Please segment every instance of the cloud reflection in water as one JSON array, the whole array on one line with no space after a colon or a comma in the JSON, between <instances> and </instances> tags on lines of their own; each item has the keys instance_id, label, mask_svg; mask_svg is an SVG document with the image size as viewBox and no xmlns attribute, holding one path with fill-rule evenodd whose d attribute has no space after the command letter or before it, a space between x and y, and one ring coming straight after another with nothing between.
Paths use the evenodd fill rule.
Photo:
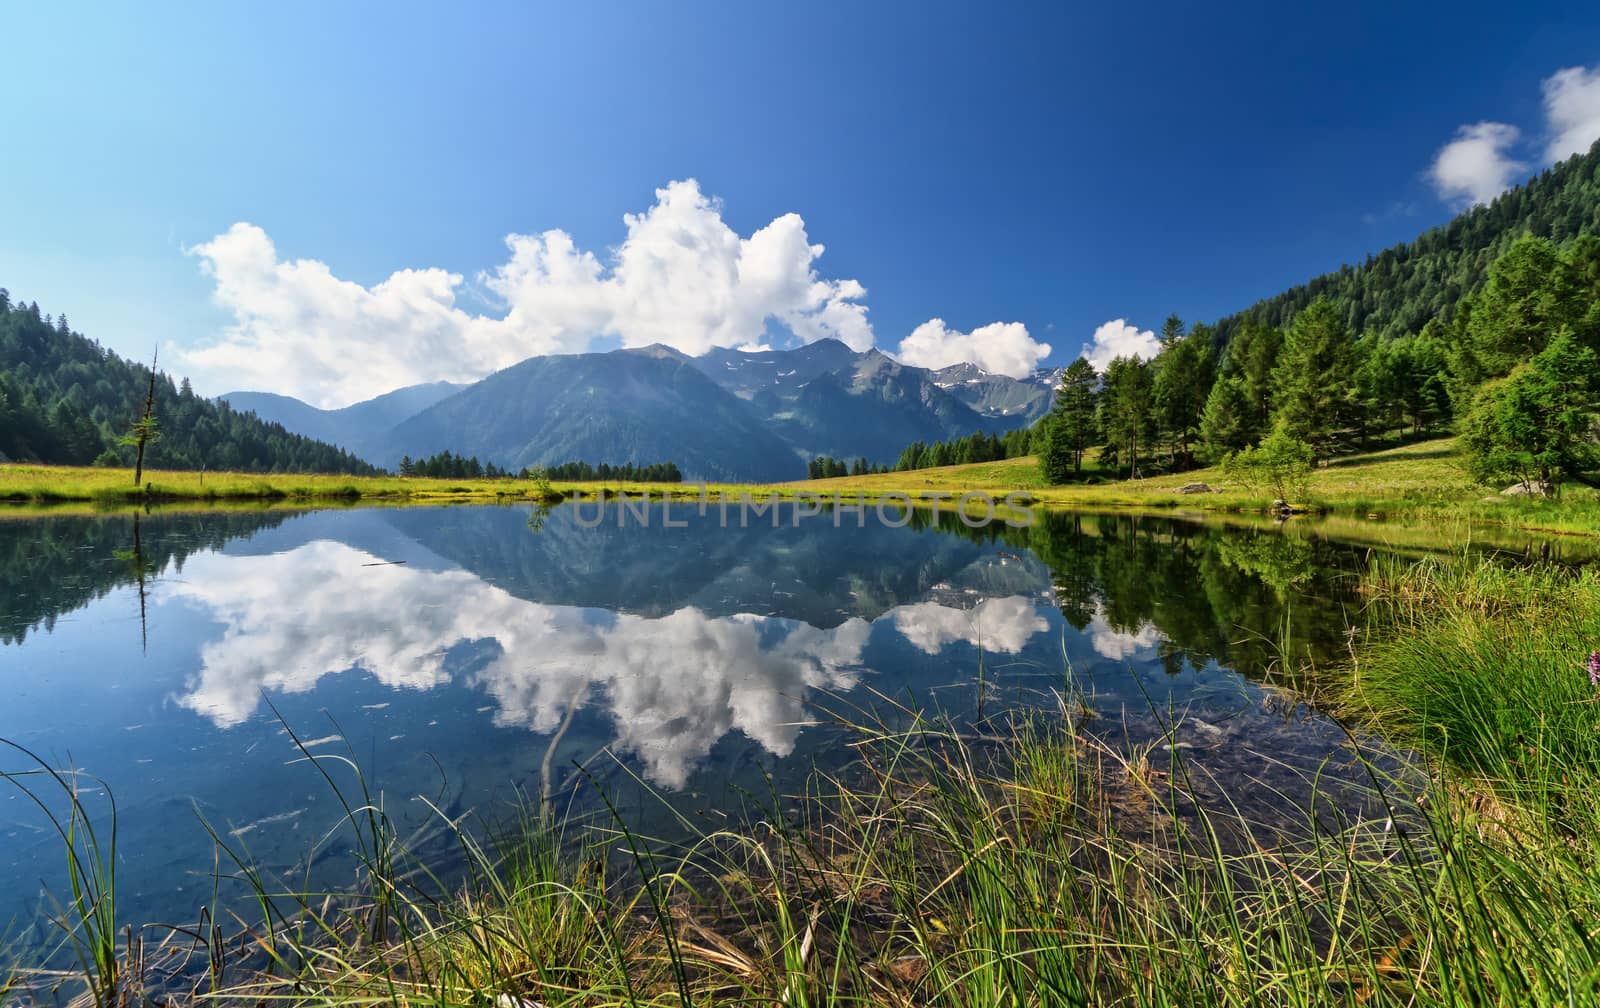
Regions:
<instances>
[{"instance_id":1,"label":"cloud reflection in water","mask_svg":"<svg viewBox=\"0 0 1600 1008\"><path fill-rule=\"evenodd\" d=\"M334 541L316 541L286 552L263 556L200 555L188 561L181 578L158 584L157 599L199 607L224 628L220 636L202 646L200 667L177 702L224 729L244 722L256 711L262 692L307 693L327 674L359 669L392 689L426 690L452 681L451 649L467 643L491 644L489 659L466 673L464 681L494 697L496 725L554 732L572 705L604 704L613 725L617 750L636 755L653 783L678 789L721 737L736 729L776 757L790 754L806 718L805 699L811 690L850 690L863 676L862 653L875 624L855 616L828 630L781 617L746 614L712 617L691 606L658 618L525 601L464 570L433 571L387 564L368 553ZM923 602L894 609L879 618L928 655L958 640L1013 654L1048 624L1027 597L986 599L970 610Z\"/></svg>"}]
</instances>

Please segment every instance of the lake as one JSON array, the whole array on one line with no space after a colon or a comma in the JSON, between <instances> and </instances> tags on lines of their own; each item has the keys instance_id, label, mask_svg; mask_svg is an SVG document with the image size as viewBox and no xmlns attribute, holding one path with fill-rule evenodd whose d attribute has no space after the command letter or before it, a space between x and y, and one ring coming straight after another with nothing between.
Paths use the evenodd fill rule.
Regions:
<instances>
[{"instance_id":1,"label":"lake","mask_svg":"<svg viewBox=\"0 0 1600 1008\"><path fill-rule=\"evenodd\" d=\"M212 832L267 871L334 885L349 881L353 862L336 797L301 752L349 756L392 816L414 827L442 812L471 822L503 819L531 796L548 795L566 815L597 815L602 793L635 828L665 836L681 821L719 825L780 806L813 767L838 768L850 762L849 733L835 718L902 720L911 708L966 721L1012 708L1056 709L1064 689L1082 690L1096 714L1092 730L1114 744L1157 739L1163 720L1179 720L1178 745L1247 812L1266 818L1318 768L1349 763L1348 733L1298 700L1300 669L1336 664L1361 613L1353 582L1372 548L1323 537L1311 526L1224 528L1149 516L1040 513L1027 529L910 515L905 527L780 508L774 520L724 523L686 503L641 522L614 503L538 511L522 505L146 513L95 516L12 513L0 520L0 737L104 783L117 803L120 911L128 920L190 922L214 896ZM66 885L59 841L16 786L0 785L0 917L20 941L49 934L37 920ZM107 796L85 777L84 802L103 821ZM28 757L10 750L0 770L28 770Z\"/></svg>"}]
</instances>

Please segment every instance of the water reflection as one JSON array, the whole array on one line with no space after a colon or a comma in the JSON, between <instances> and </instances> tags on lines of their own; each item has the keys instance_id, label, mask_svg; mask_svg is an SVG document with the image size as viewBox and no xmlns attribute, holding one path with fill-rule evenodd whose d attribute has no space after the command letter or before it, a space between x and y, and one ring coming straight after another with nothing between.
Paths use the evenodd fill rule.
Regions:
<instances>
[{"instance_id":1,"label":"water reflection","mask_svg":"<svg viewBox=\"0 0 1600 1008\"><path fill-rule=\"evenodd\" d=\"M656 618L526 601L463 570L431 571L390 564L342 543L319 541L279 554L260 556L210 555L191 561L182 579L158 586L158 600L187 604L222 629L202 647L200 665L177 702L223 728L239 725L257 711L264 693L305 693L328 674L360 670L390 689L424 690L444 685L464 664L472 667L466 681L496 700L495 724L552 733L573 708L603 702L615 727L615 748L640 757L647 777L665 787L682 788L692 768L724 734L736 730L777 757L792 752L809 690L847 690L855 686L869 624L857 616L826 630L788 619L747 614L713 618L690 605ZM904 625L920 627L925 617L912 613Z\"/></svg>"},{"instance_id":2,"label":"water reflection","mask_svg":"<svg viewBox=\"0 0 1600 1008\"><path fill-rule=\"evenodd\" d=\"M1087 633L1091 646L1097 655L1116 661L1121 661L1155 649L1166 639L1153 623L1145 622L1134 632L1118 629L1111 624L1103 605L1096 607L1093 617L1082 629Z\"/></svg>"},{"instance_id":3,"label":"water reflection","mask_svg":"<svg viewBox=\"0 0 1600 1008\"><path fill-rule=\"evenodd\" d=\"M607 788L626 788L635 774L665 790L673 811L729 812L745 790L798 785L810 765L847 762L843 733L815 721L828 697L867 704L869 688L905 705L970 717L980 705L1048 702L1069 668L1104 716L1093 729L1115 742L1154 735L1153 711L1182 710L1194 723L1179 733L1216 773L1265 775L1263 767L1314 766L1345 742L1341 730L1290 702L1274 707L1250 679L1291 683L1300 664L1338 656L1357 606L1351 574L1366 562L1366 550L1291 529L1221 530L1160 518L1042 514L1032 528L974 528L916 513L907 529L810 522L727 528L683 514L683 527L581 527L559 506L531 528L526 507L453 507L181 514L0 520L0 679L9 687L0 734L106 777L122 807L129 913L150 918L192 920L200 894L189 873L211 855L193 811L245 836L267 864L291 866L340 812L305 771L265 698L297 729L346 735L364 768L389 795L431 794L448 778L452 814L494 806L512 789L539 790L554 766L572 781L580 764ZM22 894L59 867L49 837L8 802L0 805L0 890ZM667 815L654 797L636 797L629 813Z\"/></svg>"},{"instance_id":4,"label":"water reflection","mask_svg":"<svg viewBox=\"0 0 1600 1008\"><path fill-rule=\"evenodd\" d=\"M1091 515L1050 513L1028 529L1002 531L1005 540L1028 550L1046 563L1064 620L1088 636L1097 654L1118 661L1154 648L1169 673L1214 662L1257 679L1272 675L1293 684L1299 669L1325 663L1344 646L1346 628L1360 618L1354 575L1364 564L1368 550L1320 537L1313 528L1222 529L1170 519L1128 515Z\"/></svg>"},{"instance_id":5,"label":"water reflection","mask_svg":"<svg viewBox=\"0 0 1600 1008\"><path fill-rule=\"evenodd\" d=\"M180 571L188 555L221 547L228 542L281 524L294 513L280 510L261 512L164 513L150 516L102 518L77 515L38 515L25 511L0 512L0 646L22 644L32 632L50 633L58 616L76 611L123 585L145 581L169 565Z\"/></svg>"},{"instance_id":6,"label":"water reflection","mask_svg":"<svg viewBox=\"0 0 1600 1008\"><path fill-rule=\"evenodd\" d=\"M961 641L994 652L1013 654L1020 652L1031 636L1048 629L1048 623L1038 612L1032 599L1020 596L984 599L968 610L932 602L898 607L890 613L893 625L911 644L926 654L935 655L952 642Z\"/></svg>"}]
</instances>

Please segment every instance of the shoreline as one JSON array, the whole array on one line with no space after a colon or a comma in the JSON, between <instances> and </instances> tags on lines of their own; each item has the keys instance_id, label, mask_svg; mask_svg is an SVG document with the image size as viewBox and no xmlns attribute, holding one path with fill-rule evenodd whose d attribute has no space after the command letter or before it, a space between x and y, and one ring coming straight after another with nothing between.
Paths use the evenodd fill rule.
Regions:
<instances>
[{"instance_id":1,"label":"shoreline","mask_svg":"<svg viewBox=\"0 0 1600 1008\"><path fill-rule=\"evenodd\" d=\"M1268 495L1232 485L1213 468L1136 480L1041 486L1030 457L1005 461L864 476L765 484L738 483L536 482L519 478L460 480L409 477L147 471L145 488L132 488L130 470L0 463L0 518L63 512L105 514L129 509L378 506L457 504L553 504L600 495L687 501L739 497L807 501L860 497L866 505L909 497L913 507L954 511L962 493L1024 498L1026 507L1058 511L1258 516L1269 521L1273 507ZM1425 442L1341 460L1312 474L1304 500L1294 502L1295 514L1318 520L1441 524L1459 522L1472 527L1587 539L1600 538L1600 493L1576 487L1559 499L1509 497L1468 483L1452 461L1452 442ZM1180 492L1181 486L1207 483L1208 492Z\"/></svg>"}]
</instances>

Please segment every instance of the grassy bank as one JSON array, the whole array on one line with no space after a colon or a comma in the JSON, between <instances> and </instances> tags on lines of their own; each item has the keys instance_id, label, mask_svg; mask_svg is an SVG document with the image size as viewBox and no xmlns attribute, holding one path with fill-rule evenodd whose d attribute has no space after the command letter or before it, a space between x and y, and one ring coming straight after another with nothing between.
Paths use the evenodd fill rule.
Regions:
<instances>
[{"instance_id":1,"label":"grassy bank","mask_svg":"<svg viewBox=\"0 0 1600 1008\"><path fill-rule=\"evenodd\" d=\"M1433 558L1413 565L1378 563L1365 581L1377 622L1385 628L1381 642L1365 650L1345 700L1347 709L1408 744L1419 747L1478 790L1519 807L1588 805L1587 794L1600 784L1600 687L1591 682L1587 658L1600 650L1600 571L1591 565L1576 570L1547 566L1511 567L1459 558Z\"/></svg>"},{"instance_id":2,"label":"grassy bank","mask_svg":"<svg viewBox=\"0 0 1600 1008\"><path fill-rule=\"evenodd\" d=\"M1312 511L1345 515L1424 519L1454 518L1472 522L1568 534L1600 535L1600 493L1586 487L1570 486L1561 500L1510 498L1473 483L1462 468L1455 439L1446 438L1337 459L1310 474L1305 500L1294 503ZM1243 486L1216 467L1138 480L1104 481L1094 476L1090 482L1045 487L1035 459L1027 457L996 462L786 484L826 492L863 490L871 494L891 491L963 493L1023 490L1044 505L1088 509L1125 508L1162 509L1177 508L1218 512L1266 510L1271 493ZM1181 493L1180 488L1204 482L1213 493Z\"/></svg>"},{"instance_id":3,"label":"grassy bank","mask_svg":"<svg viewBox=\"0 0 1600 1008\"><path fill-rule=\"evenodd\" d=\"M1097 739L1096 715L1068 677L1054 706L966 726L889 704L852 729L859 760L737 828L665 844L609 824L559 826L536 799L489 844L441 817L439 825L468 862L465 882L436 882L428 849L404 841L345 761L306 752L308 762L345 788L347 840L364 862L350 892L292 893L236 864L267 899L235 919L220 912L194 936L148 929L140 958L123 955L118 994L153 993L159 973L183 956L151 948L187 948L193 995L267 1003L451 1005L893 1005L1300 1006L1589 1004L1600 994L1600 789L1596 788L1599 711L1583 660L1600 646L1600 586L1593 574L1471 565L1463 561L1374 569L1365 580L1375 624L1353 649L1354 666L1328 694L1425 757L1419 771L1394 782L1368 762L1359 801L1328 778L1307 782L1308 799L1281 798L1281 820L1253 820L1181 745L1126 748ZM87 914L83 932L119 934L120 922Z\"/></svg>"},{"instance_id":4,"label":"grassy bank","mask_svg":"<svg viewBox=\"0 0 1600 1008\"><path fill-rule=\"evenodd\" d=\"M37 505L76 502L103 508L166 502L452 502L532 500L607 492L693 498L702 492L698 484L587 483L557 482L547 488L529 480L448 480L324 475L148 472L145 488L134 488L128 470L17 465L0 465L0 500ZM1510 498L1471 483L1460 465L1454 440L1442 439L1339 459L1311 474L1303 509L1346 517L1462 522L1561 534L1600 535L1600 492L1571 486L1560 500ZM766 485L714 484L705 489L710 494L794 497L801 494L863 496L869 503L890 494L923 495L981 493L998 498L1018 492L1039 505L1087 510L1130 509L1159 510L1177 509L1216 514L1266 511L1270 493L1242 486L1216 468L1128 481L1098 481L1045 487L1032 457L943 468ZM1206 483L1214 492L1182 493L1179 489L1193 483Z\"/></svg>"},{"instance_id":5,"label":"grassy bank","mask_svg":"<svg viewBox=\"0 0 1600 1008\"><path fill-rule=\"evenodd\" d=\"M416 477L366 477L331 474L269 474L146 470L144 486L134 486L130 469L0 464L0 501L35 504L78 502L114 506L148 503L254 501L404 501L427 502L537 500L547 495L545 486L526 479L436 479ZM612 492L623 491L699 495L700 487L675 484L601 483ZM558 497L592 485L588 484L558 484L548 489Z\"/></svg>"}]
</instances>

